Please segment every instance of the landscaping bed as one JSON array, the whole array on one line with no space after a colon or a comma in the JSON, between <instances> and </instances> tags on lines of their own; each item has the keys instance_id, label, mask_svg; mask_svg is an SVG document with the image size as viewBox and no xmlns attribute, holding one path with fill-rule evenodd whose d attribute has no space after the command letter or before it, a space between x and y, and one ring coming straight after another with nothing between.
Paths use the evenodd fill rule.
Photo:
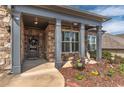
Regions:
<instances>
[{"instance_id":1,"label":"landscaping bed","mask_svg":"<svg viewBox=\"0 0 124 93\"><path fill-rule=\"evenodd\" d=\"M66 86L75 87L117 87L124 86L124 82L123 65L119 64L112 64L102 61L104 62L100 62L96 64L86 64L84 69L80 69L80 70L74 67L69 67L60 69L61 74L64 76L65 80L65 86L68 87Z\"/></svg>"}]
</instances>

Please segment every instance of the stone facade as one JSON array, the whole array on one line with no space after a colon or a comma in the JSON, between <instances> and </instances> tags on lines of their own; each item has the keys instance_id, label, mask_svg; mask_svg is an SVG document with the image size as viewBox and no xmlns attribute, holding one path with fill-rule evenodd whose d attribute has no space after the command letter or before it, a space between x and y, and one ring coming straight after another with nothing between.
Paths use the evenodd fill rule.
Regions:
<instances>
[{"instance_id":1,"label":"stone facade","mask_svg":"<svg viewBox=\"0 0 124 93\"><path fill-rule=\"evenodd\" d=\"M9 28L10 24L10 14L8 12L7 6L0 6L0 67L2 67L4 69L10 69L11 63L10 65L11 59L11 57L10 52L11 48L10 41L11 43L10 36L11 38L10 33L10 26Z\"/></svg>"},{"instance_id":2,"label":"stone facade","mask_svg":"<svg viewBox=\"0 0 124 93\"><path fill-rule=\"evenodd\" d=\"M45 41L46 45L45 43L46 50L45 48L46 51L45 54L46 52L46 58L48 61L49 62L55 62L55 25L53 24L49 24L46 29L45 32L45 39L46 43Z\"/></svg>"},{"instance_id":3,"label":"stone facade","mask_svg":"<svg viewBox=\"0 0 124 93\"><path fill-rule=\"evenodd\" d=\"M25 44L25 58L27 55L27 50L26 52L27 48L26 48L28 44L27 42L28 40L27 41L28 37L27 36L31 35L31 34L38 37L39 41L39 56L40 58L44 58L47 59L48 62L55 62L55 35L54 37L55 33L55 25L53 24L48 24L48 25L45 30L40 30L33 28L35 29L29 28L25 28L25 32L24 30L25 34L25 41L24 39L25 43L24 46Z\"/></svg>"}]
</instances>

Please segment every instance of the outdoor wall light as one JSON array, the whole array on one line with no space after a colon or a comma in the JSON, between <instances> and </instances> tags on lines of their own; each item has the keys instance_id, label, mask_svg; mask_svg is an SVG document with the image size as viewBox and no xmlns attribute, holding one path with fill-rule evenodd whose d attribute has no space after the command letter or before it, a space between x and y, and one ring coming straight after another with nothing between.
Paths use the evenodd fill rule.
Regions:
<instances>
[{"instance_id":1,"label":"outdoor wall light","mask_svg":"<svg viewBox=\"0 0 124 93\"><path fill-rule=\"evenodd\" d=\"M79 24L75 22L75 23L72 24L75 26L77 26Z\"/></svg>"},{"instance_id":2,"label":"outdoor wall light","mask_svg":"<svg viewBox=\"0 0 124 93\"><path fill-rule=\"evenodd\" d=\"M33 23L36 25L39 23L36 21Z\"/></svg>"},{"instance_id":3,"label":"outdoor wall light","mask_svg":"<svg viewBox=\"0 0 124 93\"><path fill-rule=\"evenodd\" d=\"M34 24L37 25L38 23L38 21L37 16L34 21Z\"/></svg>"},{"instance_id":4,"label":"outdoor wall light","mask_svg":"<svg viewBox=\"0 0 124 93\"><path fill-rule=\"evenodd\" d=\"M15 17L16 20L19 20L19 17Z\"/></svg>"}]
</instances>

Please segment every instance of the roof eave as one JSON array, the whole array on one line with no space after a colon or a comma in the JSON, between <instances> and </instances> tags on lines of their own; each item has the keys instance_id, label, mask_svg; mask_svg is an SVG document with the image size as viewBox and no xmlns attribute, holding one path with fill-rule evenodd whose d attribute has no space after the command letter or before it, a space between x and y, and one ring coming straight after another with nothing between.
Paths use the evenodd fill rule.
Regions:
<instances>
[{"instance_id":1,"label":"roof eave","mask_svg":"<svg viewBox=\"0 0 124 93\"><path fill-rule=\"evenodd\" d=\"M76 15L76 16L84 17L88 19L92 19L92 20L95 20L99 22L105 22L111 19L112 19L105 16L99 15L95 13L89 12L88 11L79 10L68 6L63 6L63 5L54 5L54 7L56 7L56 9L52 7L51 7L52 5L42 5L42 6L38 6L38 5L32 5L36 7L39 7L39 8L45 8L45 9L48 9L56 12L63 12L71 15ZM66 11L58 11L59 9L67 9L69 12L66 12ZM72 12L77 12L77 13L72 13ZM85 16L85 15L88 15L88 16ZM70 12L71 10L72 12ZM70 13L69 13L70 12Z\"/></svg>"}]
</instances>

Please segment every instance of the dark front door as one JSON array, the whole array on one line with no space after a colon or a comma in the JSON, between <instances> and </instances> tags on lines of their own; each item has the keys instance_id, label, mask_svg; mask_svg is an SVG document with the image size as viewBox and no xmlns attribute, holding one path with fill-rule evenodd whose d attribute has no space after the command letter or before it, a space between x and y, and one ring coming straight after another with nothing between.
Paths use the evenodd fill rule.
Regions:
<instances>
[{"instance_id":1,"label":"dark front door","mask_svg":"<svg viewBox=\"0 0 124 93\"><path fill-rule=\"evenodd\" d=\"M31 35L29 36L28 37L28 43L27 48L28 52L27 50L28 54L27 52L27 58L34 59L39 58L39 38L40 37Z\"/></svg>"}]
</instances>

